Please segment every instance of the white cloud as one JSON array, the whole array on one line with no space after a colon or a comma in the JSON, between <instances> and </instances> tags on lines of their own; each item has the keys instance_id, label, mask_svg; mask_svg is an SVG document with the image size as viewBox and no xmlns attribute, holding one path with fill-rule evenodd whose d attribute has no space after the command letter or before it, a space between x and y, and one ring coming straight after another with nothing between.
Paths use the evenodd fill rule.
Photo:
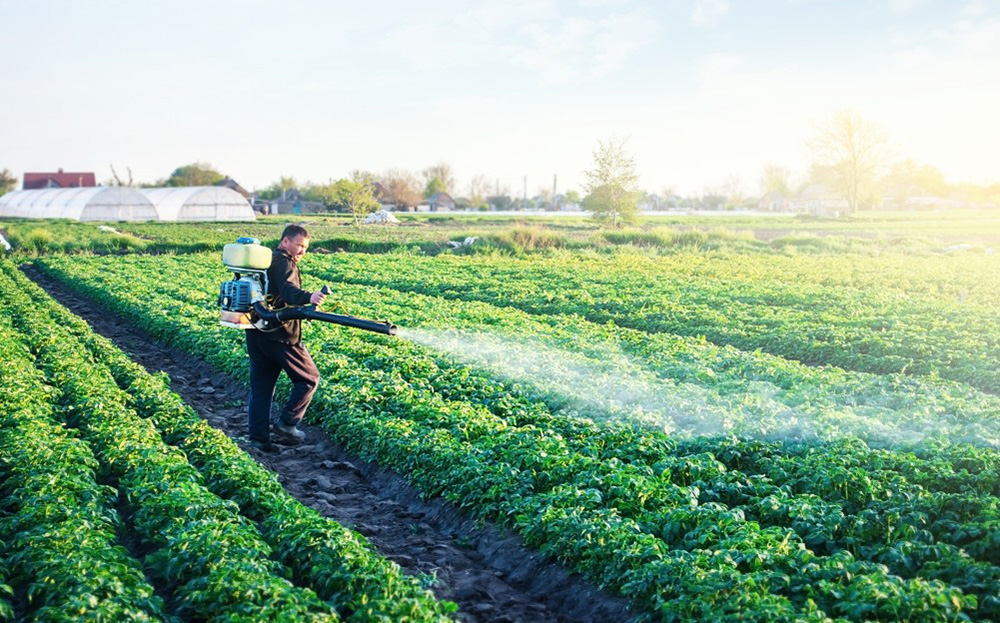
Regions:
<instances>
[{"instance_id":1,"label":"white cloud","mask_svg":"<svg viewBox=\"0 0 1000 623\"><path fill-rule=\"evenodd\" d=\"M504 53L515 65L535 73L543 83L563 84L606 75L625 65L634 52L651 42L659 29L655 20L637 12L626 12L597 17L582 16L565 19L553 19L529 23L522 28L523 40L504 46Z\"/></svg>"},{"instance_id":2,"label":"white cloud","mask_svg":"<svg viewBox=\"0 0 1000 623\"><path fill-rule=\"evenodd\" d=\"M692 23L698 26L703 26L707 27L716 25L729 11L730 6L728 0L696 0L694 8L692 12L691 19Z\"/></svg>"},{"instance_id":3,"label":"white cloud","mask_svg":"<svg viewBox=\"0 0 1000 623\"><path fill-rule=\"evenodd\" d=\"M908 14L913 12L914 10L922 5L926 4L926 0L890 0L890 10L896 14Z\"/></svg>"},{"instance_id":4,"label":"white cloud","mask_svg":"<svg viewBox=\"0 0 1000 623\"><path fill-rule=\"evenodd\" d=\"M964 5L961 11L961 15L964 17L971 18L980 17L991 13L992 11L991 3L987 0L974 0Z\"/></svg>"}]
</instances>

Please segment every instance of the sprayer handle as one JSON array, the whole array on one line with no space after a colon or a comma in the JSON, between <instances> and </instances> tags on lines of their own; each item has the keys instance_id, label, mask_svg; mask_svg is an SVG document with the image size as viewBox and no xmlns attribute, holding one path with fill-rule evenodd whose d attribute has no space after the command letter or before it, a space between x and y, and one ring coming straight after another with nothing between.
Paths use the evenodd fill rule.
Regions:
<instances>
[{"instance_id":1,"label":"sprayer handle","mask_svg":"<svg viewBox=\"0 0 1000 623\"><path fill-rule=\"evenodd\" d=\"M329 294L331 290L329 286L330 285L323 285L320 291L325 295Z\"/></svg>"}]
</instances>

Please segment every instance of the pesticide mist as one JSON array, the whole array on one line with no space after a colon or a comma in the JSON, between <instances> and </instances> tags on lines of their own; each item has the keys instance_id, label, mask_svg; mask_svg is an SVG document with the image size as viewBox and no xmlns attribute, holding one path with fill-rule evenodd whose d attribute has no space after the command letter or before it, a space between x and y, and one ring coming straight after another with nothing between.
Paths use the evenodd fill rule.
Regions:
<instances>
[{"instance_id":1,"label":"pesticide mist","mask_svg":"<svg viewBox=\"0 0 1000 623\"><path fill-rule=\"evenodd\" d=\"M400 331L400 336L446 355L449 360L486 371L493 377L511 384L513 391L541 400L558 413L585 417L598 421L616 421L684 436L729 434L770 439L835 439L849 434L880 444L914 443L933 431L916 432L909 426L897 424L883 413L865 413L840 406L799 404L790 405L780 400L782 391L771 383L747 379L736 391L730 385L725 393L690 382L680 382L658 376L620 352L604 352L598 357L558 349L533 341L514 339L484 332L408 329Z\"/></svg>"}]
</instances>

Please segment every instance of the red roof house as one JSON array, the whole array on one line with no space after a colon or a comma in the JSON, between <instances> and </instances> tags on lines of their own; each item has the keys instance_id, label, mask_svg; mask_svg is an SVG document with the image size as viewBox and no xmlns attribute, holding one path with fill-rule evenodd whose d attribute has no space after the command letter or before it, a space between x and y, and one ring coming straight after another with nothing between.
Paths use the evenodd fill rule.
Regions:
<instances>
[{"instance_id":1,"label":"red roof house","mask_svg":"<svg viewBox=\"0 0 1000 623\"><path fill-rule=\"evenodd\" d=\"M65 172L60 168L56 173L24 173L23 190L53 188L96 187L95 173L91 172Z\"/></svg>"}]
</instances>

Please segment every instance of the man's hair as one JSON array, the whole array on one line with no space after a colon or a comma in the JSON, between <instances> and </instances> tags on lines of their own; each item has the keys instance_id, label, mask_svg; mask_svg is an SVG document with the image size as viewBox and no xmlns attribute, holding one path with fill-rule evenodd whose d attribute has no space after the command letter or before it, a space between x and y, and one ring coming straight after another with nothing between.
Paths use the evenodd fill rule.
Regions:
<instances>
[{"instance_id":1,"label":"man's hair","mask_svg":"<svg viewBox=\"0 0 1000 623\"><path fill-rule=\"evenodd\" d=\"M291 239L300 236L308 239L310 236L307 230L303 226L295 224L289 224L282 230L281 239L287 238Z\"/></svg>"}]
</instances>

